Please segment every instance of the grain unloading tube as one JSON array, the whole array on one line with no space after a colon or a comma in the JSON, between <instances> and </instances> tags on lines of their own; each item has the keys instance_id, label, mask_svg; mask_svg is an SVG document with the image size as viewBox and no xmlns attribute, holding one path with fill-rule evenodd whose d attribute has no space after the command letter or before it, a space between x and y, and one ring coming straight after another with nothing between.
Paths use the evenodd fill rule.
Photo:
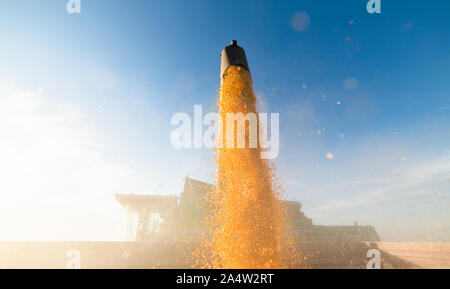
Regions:
<instances>
[{"instance_id":1,"label":"grain unloading tube","mask_svg":"<svg viewBox=\"0 0 450 289\"><path fill-rule=\"evenodd\" d=\"M237 45L237 41L233 39L231 45L227 46L222 50L221 57L221 80L226 70L231 66L239 66L244 68L248 71L250 71L249 68L245 52L243 48Z\"/></svg>"}]
</instances>

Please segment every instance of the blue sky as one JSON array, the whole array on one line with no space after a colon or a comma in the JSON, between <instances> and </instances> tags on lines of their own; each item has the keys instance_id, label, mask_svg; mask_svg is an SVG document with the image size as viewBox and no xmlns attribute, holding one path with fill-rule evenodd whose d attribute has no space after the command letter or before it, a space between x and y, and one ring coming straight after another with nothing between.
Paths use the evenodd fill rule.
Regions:
<instances>
[{"instance_id":1,"label":"blue sky","mask_svg":"<svg viewBox=\"0 0 450 289\"><path fill-rule=\"evenodd\" d=\"M114 193L142 193L179 194L185 175L212 182L211 152L207 150L176 150L170 146L171 116L177 112L193 113L194 103L209 108L214 104L219 84L219 53L234 38L245 48L261 108L266 111L280 113L280 153L275 163L288 197L302 202L304 211L315 223L335 225L373 224L384 240L449 241L450 165L450 20L447 16L450 6L447 1L382 1L382 13L378 15L365 12L366 1L278 1L129 1L81 0L81 14L67 14L64 1L7 1L0 2L0 73L1 147L3 183L0 187L2 239L77 240L120 240L124 238L124 211L113 199ZM26 214L16 212L20 205ZM327 159L327 153L333 153L333 159Z\"/></svg>"}]
</instances>

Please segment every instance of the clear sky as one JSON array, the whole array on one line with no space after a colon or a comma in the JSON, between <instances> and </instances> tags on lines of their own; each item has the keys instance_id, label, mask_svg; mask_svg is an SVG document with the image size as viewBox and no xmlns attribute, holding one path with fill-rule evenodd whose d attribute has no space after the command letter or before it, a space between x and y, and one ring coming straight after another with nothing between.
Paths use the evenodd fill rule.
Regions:
<instances>
[{"instance_id":1,"label":"clear sky","mask_svg":"<svg viewBox=\"0 0 450 289\"><path fill-rule=\"evenodd\" d=\"M234 38L245 48L261 109L280 113L280 153L275 163L288 198L302 202L304 212L315 224L332 225L373 224L383 240L450 241L450 22L448 1L382 1L382 14L368 14L364 0L330 1L215 1L81 0L81 14L67 14L65 0L30 1L4 0L0 2L0 228L0 240L123 240L125 236L125 212L112 196L116 193L180 194L185 176L211 182L214 171L208 149L176 150L170 144L171 116L178 111L193 115L194 103L209 109L214 103L219 85L220 50Z\"/></svg>"}]
</instances>

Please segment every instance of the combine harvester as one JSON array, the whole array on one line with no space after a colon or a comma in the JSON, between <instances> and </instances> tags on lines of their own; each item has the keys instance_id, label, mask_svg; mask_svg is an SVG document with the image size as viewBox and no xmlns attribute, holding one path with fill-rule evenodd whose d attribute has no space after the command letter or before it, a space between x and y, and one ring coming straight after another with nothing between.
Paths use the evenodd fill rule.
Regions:
<instances>
[{"instance_id":1,"label":"combine harvester","mask_svg":"<svg viewBox=\"0 0 450 289\"><path fill-rule=\"evenodd\" d=\"M116 199L127 211L127 242L0 242L0 268L118 268L191 268L193 264L192 253L197 249L199 236L202 231L201 225L205 212L197 206L201 203L203 194L209 190L211 185L187 178L183 192L179 196L138 195L132 194L116 195ZM296 230L301 245L299 250L306 259L302 266L308 268L365 268L374 257L368 253L371 248L380 251L381 268L450 268L450 243L414 243L400 242L386 243L380 241L373 227L369 226L317 226L301 212L301 204L297 202L285 201L290 219L291 230Z\"/></svg>"}]
</instances>

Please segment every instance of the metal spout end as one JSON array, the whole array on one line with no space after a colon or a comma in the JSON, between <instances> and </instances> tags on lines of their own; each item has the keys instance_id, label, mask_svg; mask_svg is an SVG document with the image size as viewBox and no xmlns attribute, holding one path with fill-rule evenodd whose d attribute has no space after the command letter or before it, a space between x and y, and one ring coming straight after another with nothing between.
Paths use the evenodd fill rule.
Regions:
<instances>
[{"instance_id":1,"label":"metal spout end","mask_svg":"<svg viewBox=\"0 0 450 289\"><path fill-rule=\"evenodd\" d=\"M224 74L229 67L234 65L236 66L240 66L244 68L248 71L250 71L249 68L245 52L243 48L237 45L237 41L236 40L232 40L231 45L227 46L222 50L221 57L221 78L222 78Z\"/></svg>"}]
</instances>

